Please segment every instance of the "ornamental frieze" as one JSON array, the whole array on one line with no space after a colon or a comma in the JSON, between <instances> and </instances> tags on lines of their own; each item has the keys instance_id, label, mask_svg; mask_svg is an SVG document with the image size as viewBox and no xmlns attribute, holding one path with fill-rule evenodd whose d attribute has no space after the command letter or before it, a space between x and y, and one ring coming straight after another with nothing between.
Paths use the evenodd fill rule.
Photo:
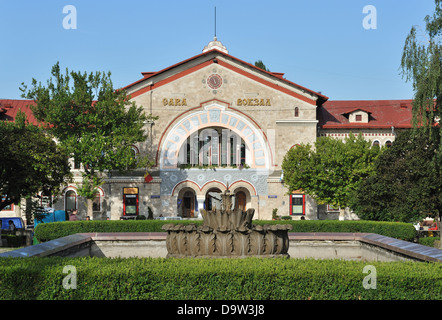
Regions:
<instances>
[{"instance_id":1,"label":"ornamental frieze","mask_svg":"<svg viewBox=\"0 0 442 320\"><path fill-rule=\"evenodd\" d=\"M162 103L163 101L163 106L187 106L187 102L186 98L181 98L183 99L177 98L163 98Z\"/></svg>"},{"instance_id":2,"label":"ornamental frieze","mask_svg":"<svg viewBox=\"0 0 442 320\"><path fill-rule=\"evenodd\" d=\"M243 98L245 99L238 98L237 101L237 106L271 106L271 99L267 98L260 98L262 99L254 98Z\"/></svg>"},{"instance_id":3,"label":"ornamental frieze","mask_svg":"<svg viewBox=\"0 0 442 320\"><path fill-rule=\"evenodd\" d=\"M237 98L236 101L236 105L239 106L271 106L271 99L269 98ZM162 100L163 106L188 106L186 98L170 98L164 97Z\"/></svg>"}]
</instances>

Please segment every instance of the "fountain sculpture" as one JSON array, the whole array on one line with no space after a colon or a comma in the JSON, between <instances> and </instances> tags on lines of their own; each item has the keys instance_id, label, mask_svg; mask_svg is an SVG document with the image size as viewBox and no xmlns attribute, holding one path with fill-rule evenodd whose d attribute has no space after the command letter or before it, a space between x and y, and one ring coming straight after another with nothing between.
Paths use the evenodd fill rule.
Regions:
<instances>
[{"instance_id":1,"label":"fountain sculpture","mask_svg":"<svg viewBox=\"0 0 442 320\"><path fill-rule=\"evenodd\" d=\"M162 228L167 231L166 245L168 252L168 257L244 257L248 256L271 257L288 257L288 250L289 244L287 231L291 229L291 225L252 225L252 220L255 210L252 208L245 211L238 209L232 210L232 195L228 188L221 196L222 200L221 209L215 209L208 211L202 209L203 225L198 227L196 224L166 224Z\"/></svg>"}]
</instances>

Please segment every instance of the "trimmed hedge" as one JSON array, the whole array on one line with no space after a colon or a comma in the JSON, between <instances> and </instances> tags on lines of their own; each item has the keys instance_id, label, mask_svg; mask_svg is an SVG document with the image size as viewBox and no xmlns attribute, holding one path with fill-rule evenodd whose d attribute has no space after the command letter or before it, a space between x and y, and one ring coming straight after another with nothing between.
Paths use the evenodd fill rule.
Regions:
<instances>
[{"instance_id":1,"label":"trimmed hedge","mask_svg":"<svg viewBox=\"0 0 442 320\"><path fill-rule=\"evenodd\" d=\"M435 247L435 243L436 241L440 241L440 237L427 237L423 238L419 238L418 242L419 244L431 247Z\"/></svg>"},{"instance_id":2,"label":"trimmed hedge","mask_svg":"<svg viewBox=\"0 0 442 320\"><path fill-rule=\"evenodd\" d=\"M58 222L39 224L35 230L34 237L40 242L48 241L69 235L77 233L112 232L165 232L161 228L163 224L175 223L184 224L188 224L193 223L198 225L202 225L202 220L131 220L127 221L119 220L103 221L74 221ZM291 224L293 228L290 232L340 232L363 233L374 233L390 237L411 241L415 238L416 232L412 224L395 222L355 221L319 220L288 221L286 220L267 221L261 220L253 220L253 224Z\"/></svg>"},{"instance_id":3,"label":"trimmed hedge","mask_svg":"<svg viewBox=\"0 0 442 320\"><path fill-rule=\"evenodd\" d=\"M15 248L23 246L26 244L26 237L24 236L19 236L15 235L7 234L6 235L2 234L2 239L6 239L7 242L7 246Z\"/></svg>"},{"instance_id":4,"label":"trimmed hedge","mask_svg":"<svg viewBox=\"0 0 442 320\"><path fill-rule=\"evenodd\" d=\"M34 231L34 236L39 242L43 242L78 233L89 233L112 232L166 232L160 228L165 224L172 223L178 223L187 224L191 223L202 224L201 220L196 221L184 220L122 220L104 220L84 221L72 221L58 222L39 224Z\"/></svg>"},{"instance_id":5,"label":"trimmed hedge","mask_svg":"<svg viewBox=\"0 0 442 320\"><path fill-rule=\"evenodd\" d=\"M135 300L139 299L164 300L294 300L438 300L442 300L442 263L391 262L365 262L334 260L270 259L249 258L241 259L156 259L148 258L114 259L85 257L81 258L70 258L53 257L49 258L0 258L0 299L61 300L65 299L88 300ZM63 280L69 274L63 271L65 266L74 266L76 271L76 289L67 289L63 288ZM364 289L364 277L375 275L373 270L364 273L364 269L368 264L375 267L376 277L376 289Z\"/></svg>"},{"instance_id":6,"label":"trimmed hedge","mask_svg":"<svg viewBox=\"0 0 442 320\"><path fill-rule=\"evenodd\" d=\"M292 220L294 221L253 221L254 224L272 224L276 223L291 224L293 228L290 232L339 232L362 233L373 233L408 241L412 241L416 236L416 231L413 225L409 223L376 221L356 220L347 220L343 221L335 220L308 220L298 221Z\"/></svg>"}]
</instances>

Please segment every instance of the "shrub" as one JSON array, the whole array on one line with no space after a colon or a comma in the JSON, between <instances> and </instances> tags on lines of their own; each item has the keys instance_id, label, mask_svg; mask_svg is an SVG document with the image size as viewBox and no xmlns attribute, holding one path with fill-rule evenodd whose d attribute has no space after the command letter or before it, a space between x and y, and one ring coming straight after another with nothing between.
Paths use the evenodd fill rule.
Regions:
<instances>
[{"instance_id":1,"label":"shrub","mask_svg":"<svg viewBox=\"0 0 442 320\"><path fill-rule=\"evenodd\" d=\"M440 237L426 237L424 238L419 238L419 244L427 246L433 247L435 246L435 242L440 240Z\"/></svg>"},{"instance_id":2,"label":"shrub","mask_svg":"<svg viewBox=\"0 0 442 320\"><path fill-rule=\"evenodd\" d=\"M76 233L119 232L165 232L161 228L163 224L175 223L184 224L193 224L202 225L203 220L126 220L128 221L118 220L102 221L95 220L93 221L74 221L58 222L39 224L35 230L34 237L40 242L48 241ZM289 224L293 226L291 232L341 232L364 233L373 233L409 241L415 240L415 229L411 224L394 222L354 221L320 220L279 220L275 221L261 220L253 220L253 224Z\"/></svg>"},{"instance_id":3,"label":"shrub","mask_svg":"<svg viewBox=\"0 0 442 320\"><path fill-rule=\"evenodd\" d=\"M13 235L7 234L9 235L2 235L2 239L6 239L8 248L9 247L20 247L25 245L26 241L26 240L25 236L21 236Z\"/></svg>"},{"instance_id":4,"label":"shrub","mask_svg":"<svg viewBox=\"0 0 442 320\"><path fill-rule=\"evenodd\" d=\"M279 218L277 214L278 210L277 208L273 208L272 211L272 219L274 220L278 220Z\"/></svg>"},{"instance_id":5,"label":"shrub","mask_svg":"<svg viewBox=\"0 0 442 320\"><path fill-rule=\"evenodd\" d=\"M195 223L199 224L203 221L199 221L179 220L177 221L169 220L102 220L84 221L72 221L58 222L39 224L35 229L34 236L39 242L43 242L63 237L69 235L79 233L119 232L165 232L161 228L163 224L170 223L184 223L182 224Z\"/></svg>"},{"instance_id":6,"label":"shrub","mask_svg":"<svg viewBox=\"0 0 442 320\"><path fill-rule=\"evenodd\" d=\"M362 221L364 220L357 221L353 220L340 221L336 220L314 220L270 221L254 220L253 224L271 224L280 223L292 225L292 230L289 232L339 232L362 233L373 233L409 241L415 240L416 232L412 224L397 222Z\"/></svg>"},{"instance_id":7,"label":"shrub","mask_svg":"<svg viewBox=\"0 0 442 320\"><path fill-rule=\"evenodd\" d=\"M81 258L69 258L53 257L49 258L0 258L0 299L60 300L65 299L90 300L136 300L140 299L159 300L190 300L194 299L211 300L348 300L425 300L442 300L442 263L393 262L370 262L376 269L377 276L376 289L364 289L363 282L367 274L363 272L366 262L334 260L292 259L262 259L256 258L234 259L178 259L146 258L114 259L85 257ZM65 276L62 269L67 265L75 266L77 274L77 288L73 290L64 289L62 283Z\"/></svg>"}]
</instances>

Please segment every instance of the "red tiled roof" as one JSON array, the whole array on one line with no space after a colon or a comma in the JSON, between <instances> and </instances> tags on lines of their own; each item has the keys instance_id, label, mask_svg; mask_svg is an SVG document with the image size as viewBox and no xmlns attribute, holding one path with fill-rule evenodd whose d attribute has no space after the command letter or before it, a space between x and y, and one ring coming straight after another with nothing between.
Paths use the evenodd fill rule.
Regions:
<instances>
[{"instance_id":1,"label":"red tiled roof","mask_svg":"<svg viewBox=\"0 0 442 320\"><path fill-rule=\"evenodd\" d=\"M26 116L29 123L34 124L38 124L38 122L35 118L29 105L35 105L35 102L32 100L26 100L4 99L0 99L0 120L15 121L18 111L21 110Z\"/></svg>"},{"instance_id":2,"label":"red tiled roof","mask_svg":"<svg viewBox=\"0 0 442 320\"><path fill-rule=\"evenodd\" d=\"M392 126L396 128L412 128L412 100L334 100L329 100L318 108L318 116L319 124L322 129L342 129L371 128L375 129L380 128L391 128ZM350 123L348 118L345 115L357 110L361 110L369 113L369 123Z\"/></svg>"},{"instance_id":3,"label":"red tiled roof","mask_svg":"<svg viewBox=\"0 0 442 320\"><path fill-rule=\"evenodd\" d=\"M318 108L318 116L319 124L322 129L345 129L370 128L374 129L381 128L412 128L412 100L329 100ZM33 114L30 105L35 105L34 100L24 100L0 99L0 120L15 121L19 109L25 113L29 122L33 124L38 123ZM361 110L369 113L369 123L350 123L346 115L357 110Z\"/></svg>"},{"instance_id":4,"label":"red tiled roof","mask_svg":"<svg viewBox=\"0 0 442 320\"><path fill-rule=\"evenodd\" d=\"M352 113L356 111L362 111L370 114L371 112L365 109L361 108L354 108L350 110L346 110L343 114L348 114Z\"/></svg>"}]
</instances>

